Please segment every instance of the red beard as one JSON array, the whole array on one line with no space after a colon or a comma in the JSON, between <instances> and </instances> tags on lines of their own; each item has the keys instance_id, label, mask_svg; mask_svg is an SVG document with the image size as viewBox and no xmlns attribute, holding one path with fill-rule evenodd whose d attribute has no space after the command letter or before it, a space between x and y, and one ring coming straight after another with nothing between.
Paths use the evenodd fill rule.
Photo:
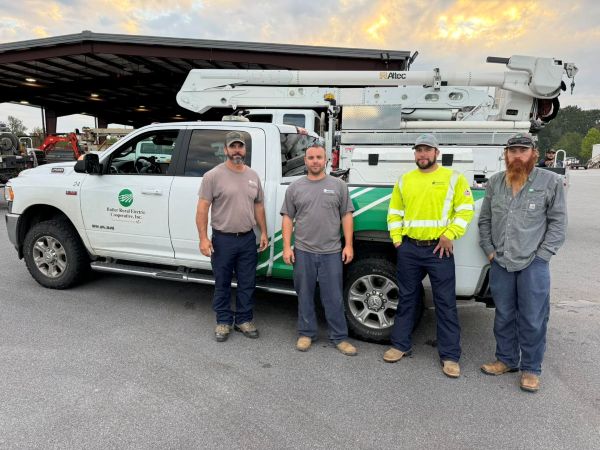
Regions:
<instances>
[{"instance_id":1,"label":"red beard","mask_svg":"<svg viewBox=\"0 0 600 450\"><path fill-rule=\"evenodd\" d=\"M524 185L527 180L528 176L534 168L537 159L534 153L528 161L515 160L511 163L508 162L508 158L505 154L506 174L506 181L509 186L520 189Z\"/></svg>"}]
</instances>

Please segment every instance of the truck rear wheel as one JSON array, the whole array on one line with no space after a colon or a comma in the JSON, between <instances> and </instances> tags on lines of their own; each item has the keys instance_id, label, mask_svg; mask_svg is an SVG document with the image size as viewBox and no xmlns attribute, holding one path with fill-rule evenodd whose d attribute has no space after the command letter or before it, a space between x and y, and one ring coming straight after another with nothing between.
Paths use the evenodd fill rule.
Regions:
<instances>
[{"instance_id":1,"label":"truck rear wheel","mask_svg":"<svg viewBox=\"0 0 600 450\"><path fill-rule=\"evenodd\" d=\"M374 342L389 342L399 299L395 265L387 259L369 257L355 261L349 268L345 277L344 294L345 310L350 332L359 339ZM423 305L421 301L417 311L415 323L415 329L418 324L423 312Z\"/></svg>"},{"instance_id":2,"label":"truck rear wheel","mask_svg":"<svg viewBox=\"0 0 600 450\"><path fill-rule=\"evenodd\" d=\"M86 251L77 233L68 222L59 220L48 220L36 224L27 232L24 242L24 258L28 269L33 278L44 287L55 289L66 289L80 281L89 268L89 259Z\"/></svg>"}]
</instances>

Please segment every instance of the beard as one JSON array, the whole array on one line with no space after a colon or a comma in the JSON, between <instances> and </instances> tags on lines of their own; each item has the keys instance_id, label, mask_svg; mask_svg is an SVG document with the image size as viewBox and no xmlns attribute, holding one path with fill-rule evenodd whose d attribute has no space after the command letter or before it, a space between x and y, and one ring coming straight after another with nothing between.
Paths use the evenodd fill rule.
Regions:
<instances>
[{"instance_id":1,"label":"beard","mask_svg":"<svg viewBox=\"0 0 600 450\"><path fill-rule=\"evenodd\" d=\"M235 153L237 154L228 154L227 156L228 158L233 164L238 165L244 164L245 159L243 155Z\"/></svg>"},{"instance_id":2,"label":"beard","mask_svg":"<svg viewBox=\"0 0 600 450\"><path fill-rule=\"evenodd\" d=\"M505 154L506 174L506 182L508 186L519 188L523 186L534 167L537 159L534 152L529 160L523 161L517 159L510 163L509 164L508 157Z\"/></svg>"},{"instance_id":3,"label":"beard","mask_svg":"<svg viewBox=\"0 0 600 450\"><path fill-rule=\"evenodd\" d=\"M438 157L434 156L433 160L428 160L425 162L419 161L415 161L416 164L419 169L425 170L433 166L437 162L437 158Z\"/></svg>"}]
</instances>

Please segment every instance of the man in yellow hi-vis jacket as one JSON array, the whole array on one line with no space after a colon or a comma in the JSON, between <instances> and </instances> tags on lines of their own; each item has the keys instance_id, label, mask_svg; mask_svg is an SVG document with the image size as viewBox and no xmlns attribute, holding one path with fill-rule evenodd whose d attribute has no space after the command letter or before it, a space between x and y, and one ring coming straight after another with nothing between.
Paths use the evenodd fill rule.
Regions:
<instances>
[{"instance_id":1,"label":"man in yellow hi-vis jacket","mask_svg":"<svg viewBox=\"0 0 600 450\"><path fill-rule=\"evenodd\" d=\"M474 201L467 181L463 175L437 163L439 152L437 140L433 134L423 134L418 137L413 148L417 168L401 176L393 189L387 219L390 235L397 252L397 274L399 290L399 301L391 336L392 347L386 351L383 358L387 362L396 362L411 351L411 337L418 305L421 300L421 283L426 274L430 277L436 311L437 327L437 345L444 375L457 379L460 374L459 360L460 356L460 329L456 305L455 282L455 268L453 252L453 241L463 236L474 213Z\"/></svg>"}]
</instances>

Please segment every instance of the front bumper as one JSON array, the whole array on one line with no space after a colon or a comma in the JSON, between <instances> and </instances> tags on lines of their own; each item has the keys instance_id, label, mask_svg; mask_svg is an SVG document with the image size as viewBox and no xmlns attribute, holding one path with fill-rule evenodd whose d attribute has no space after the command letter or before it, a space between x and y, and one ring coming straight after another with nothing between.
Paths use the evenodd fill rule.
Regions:
<instances>
[{"instance_id":1,"label":"front bumper","mask_svg":"<svg viewBox=\"0 0 600 450\"><path fill-rule=\"evenodd\" d=\"M19 245L17 237L18 235L18 224L20 216L17 214L7 213L5 217L6 222L6 226L9 239L17 251L19 250Z\"/></svg>"}]
</instances>

